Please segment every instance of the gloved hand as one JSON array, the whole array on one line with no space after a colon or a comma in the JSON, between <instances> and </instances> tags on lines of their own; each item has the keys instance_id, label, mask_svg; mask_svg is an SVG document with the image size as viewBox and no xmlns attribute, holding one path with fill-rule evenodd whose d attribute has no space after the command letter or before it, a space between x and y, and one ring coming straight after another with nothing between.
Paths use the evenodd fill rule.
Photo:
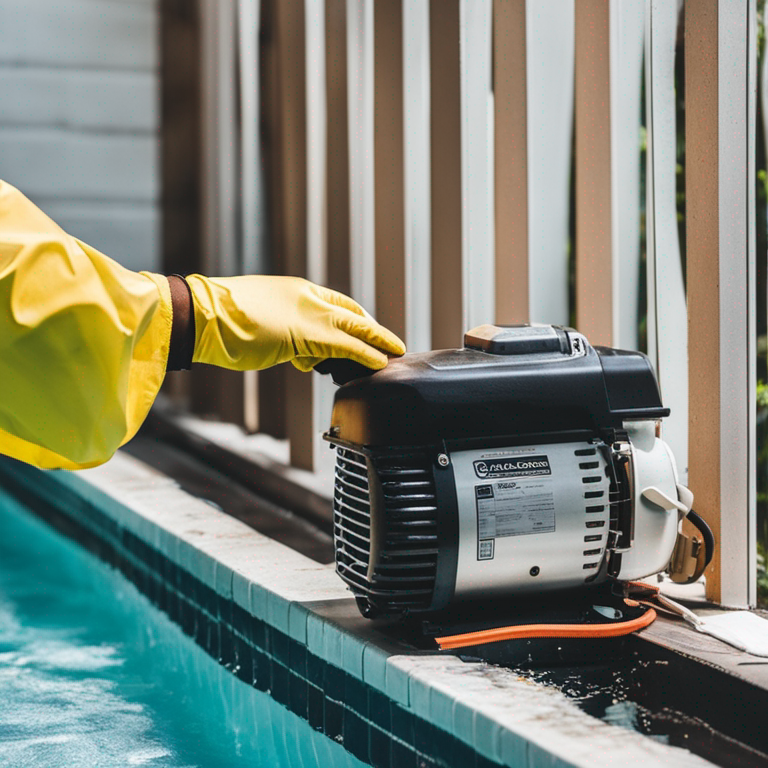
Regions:
<instances>
[{"instance_id":1,"label":"gloved hand","mask_svg":"<svg viewBox=\"0 0 768 768\"><path fill-rule=\"evenodd\" d=\"M195 324L195 347L193 362L210 364L234 370L256 370L289 361L300 370L307 371L323 360L334 357L351 359L373 369L381 369L387 365L387 354L399 356L405 353L405 346L399 338L371 318L360 305L345 295L300 278L260 275L223 278L207 278L200 275L191 275L186 278L193 296Z\"/></svg>"}]
</instances>

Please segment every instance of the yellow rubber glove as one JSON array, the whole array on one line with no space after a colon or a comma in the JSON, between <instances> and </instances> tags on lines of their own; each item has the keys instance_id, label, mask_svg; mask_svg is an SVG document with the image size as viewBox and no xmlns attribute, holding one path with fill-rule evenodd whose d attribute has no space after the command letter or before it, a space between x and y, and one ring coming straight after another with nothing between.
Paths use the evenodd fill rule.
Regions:
<instances>
[{"instance_id":1,"label":"yellow rubber glove","mask_svg":"<svg viewBox=\"0 0 768 768\"><path fill-rule=\"evenodd\" d=\"M130 439L140 427L164 379L172 321L171 295L165 276L131 272L63 231L15 188L0 180L0 452L43 468L83 468L105 462L121 444Z\"/></svg>"},{"instance_id":2,"label":"yellow rubber glove","mask_svg":"<svg viewBox=\"0 0 768 768\"><path fill-rule=\"evenodd\" d=\"M389 355L402 355L406 348L399 338L371 318L362 307L347 296L300 278L261 275L224 278L209 278L193 274L187 278L193 297L196 332L196 341L193 362L206 363L236 370L261 369L289 361L304 372L329 357L349 358L373 369L386 367Z\"/></svg>"}]
</instances>

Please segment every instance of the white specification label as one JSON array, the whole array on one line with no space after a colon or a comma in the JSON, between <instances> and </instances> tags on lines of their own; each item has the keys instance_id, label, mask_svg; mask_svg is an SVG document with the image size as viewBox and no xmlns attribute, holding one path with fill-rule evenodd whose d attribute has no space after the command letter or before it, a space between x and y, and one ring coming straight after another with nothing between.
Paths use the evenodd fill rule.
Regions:
<instances>
[{"instance_id":1,"label":"white specification label","mask_svg":"<svg viewBox=\"0 0 768 768\"><path fill-rule=\"evenodd\" d=\"M478 540L485 540L502 537L551 532L555 531L555 511L554 498L549 479L538 478L503 480L475 486L478 529Z\"/></svg>"}]
</instances>

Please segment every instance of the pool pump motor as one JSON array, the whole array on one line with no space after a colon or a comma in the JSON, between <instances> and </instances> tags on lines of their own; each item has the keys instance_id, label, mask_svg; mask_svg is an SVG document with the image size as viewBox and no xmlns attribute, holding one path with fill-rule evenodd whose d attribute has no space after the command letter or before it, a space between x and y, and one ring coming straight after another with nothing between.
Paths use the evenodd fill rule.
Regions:
<instances>
[{"instance_id":1,"label":"pool pump motor","mask_svg":"<svg viewBox=\"0 0 768 768\"><path fill-rule=\"evenodd\" d=\"M595 347L573 329L554 326L485 326L466 333L464 348L406 355L379 372L347 381L336 393L331 427L326 436L336 449L333 529L337 572L350 587L364 616L442 612L453 604L632 581L668 569L677 582L698 578L708 558L701 541L678 532L681 518L690 512L692 494L679 483L674 457L659 435L661 419L667 416L650 362L642 353Z\"/></svg>"}]
</instances>

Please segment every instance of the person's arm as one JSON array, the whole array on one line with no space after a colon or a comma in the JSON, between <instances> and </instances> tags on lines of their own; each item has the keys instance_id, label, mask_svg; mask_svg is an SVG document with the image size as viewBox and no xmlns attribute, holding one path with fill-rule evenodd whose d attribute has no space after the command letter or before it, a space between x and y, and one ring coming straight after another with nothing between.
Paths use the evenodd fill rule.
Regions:
<instances>
[{"instance_id":1,"label":"person's arm","mask_svg":"<svg viewBox=\"0 0 768 768\"><path fill-rule=\"evenodd\" d=\"M149 410L164 379L172 326L172 301L167 279L160 275L132 272L67 234L14 187L0 181L0 452L43 468L85 468L106 461L120 445L135 434Z\"/></svg>"},{"instance_id":2,"label":"person's arm","mask_svg":"<svg viewBox=\"0 0 768 768\"><path fill-rule=\"evenodd\" d=\"M298 278L262 276L214 278L192 275L185 279L127 270L86 244L68 235L12 186L0 181L0 452L43 468L85 468L105 462L121 445L133 437L146 416L169 368L186 368L194 361L240 370L264 368L288 360L303 371L330 357L348 357L375 369L386 366L387 356L404 353L402 342L376 322L350 298Z\"/></svg>"}]
</instances>

